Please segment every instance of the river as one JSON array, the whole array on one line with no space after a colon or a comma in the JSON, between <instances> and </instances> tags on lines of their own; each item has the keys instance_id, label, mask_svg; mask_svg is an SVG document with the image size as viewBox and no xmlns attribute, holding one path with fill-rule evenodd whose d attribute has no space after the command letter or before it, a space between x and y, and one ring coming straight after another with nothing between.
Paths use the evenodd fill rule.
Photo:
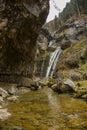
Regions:
<instances>
[{"instance_id":1,"label":"river","mask_svg":"<svg viewBox=\"0 0 87 130\"><path fill-rule=\"evenodd\" d=\"M53 92L50 88L44 88L37 91L33 91L20 95L18 101L14 103L10 103L7 105L8 109L8 110L12 115L10 118L4 121L0 121L0 130L87 130L87 102L84 101L79 99L75 99L70 96L71 95L66 94L62 94L58 95L58 94Z\"/></svg>"}]
</instances>

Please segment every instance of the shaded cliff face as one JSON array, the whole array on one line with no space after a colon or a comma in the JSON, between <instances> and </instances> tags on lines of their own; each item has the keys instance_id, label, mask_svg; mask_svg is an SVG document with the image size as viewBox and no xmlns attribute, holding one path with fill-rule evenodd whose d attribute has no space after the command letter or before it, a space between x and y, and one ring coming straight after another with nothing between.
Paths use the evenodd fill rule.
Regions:
<instances>
[{"instance_id":1,"label":"shaded cliff face","mask_svg":"<svg viewBox=\"0 0 87 130\"><path fill-rule=\"evenodd\" d=\"M33 69L34 65L34 58L36 50L36 40L38 36L38 34L41 28L45 21L49 11L49 0L19 0L21 1L13 0L4 1L6 0L0 0L0 73L1 77L3 75L1 78L1 80L5 80L3 76L10 75L17 75L28 76L32 76Z\"/></svg>"}]
</instances>

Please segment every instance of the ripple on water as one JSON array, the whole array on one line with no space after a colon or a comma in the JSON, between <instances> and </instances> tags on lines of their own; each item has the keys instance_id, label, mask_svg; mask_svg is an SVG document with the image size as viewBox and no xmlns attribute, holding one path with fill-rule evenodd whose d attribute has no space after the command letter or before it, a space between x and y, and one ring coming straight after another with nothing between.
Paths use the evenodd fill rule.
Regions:
<instances>
[{"instance_id":1,"label":"ripple on water","mask_svg":"<svg viewBox=\"0 0 87 130\"><path fill-rule=\"evenodd\" d=\"M9 119L4 121L0 121L0 124L1 130L16 130L13 128L20 128L24 130L73 130L71 129L80 130L87 130L87 103L84 101L76 99L74 99L68 95L67 94L63 94L59 95L48 88L46 88L34 92L30 92L25 94L20 95L20 97L19 102L14 103L10 103L8 106L8 109L9 111L12 115ZM18 130L20 129L15 129Z\"/></svg>"}]
</instances>

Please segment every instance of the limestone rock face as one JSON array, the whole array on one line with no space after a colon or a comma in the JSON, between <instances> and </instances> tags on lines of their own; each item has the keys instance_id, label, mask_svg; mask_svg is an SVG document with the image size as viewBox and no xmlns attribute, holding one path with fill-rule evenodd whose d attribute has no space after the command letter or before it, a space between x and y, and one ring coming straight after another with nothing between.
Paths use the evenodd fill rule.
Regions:
<instances>
[{"instance_id":1,"label":"limestone rock face","mask_svg":"<svg viewBox=\"0 0 87 130\"><path fill-rule=\"evenodd\" d=\"M2 88L0 88L0 96L2 96L4 98L8 96L8 95L7 91Z\"/></svg>"},{"instance_id":2,"label":"limestone rock face","mask_svg":"<svg viewBox=\"0 0 87 130\"><path fill-rule=\"evenodd\" d=\"M19 0L21 1L13 0L4 1L6 0L0 0L0 77L1 75L0 79L1 81L10 80L16 82L17 77L24 76L32 76L32 74L34 66L34 58L36 50L36 40L38 36L40 30L43 24L44 24L49 11L49 0Z\"/></svg>"}]
</instances>

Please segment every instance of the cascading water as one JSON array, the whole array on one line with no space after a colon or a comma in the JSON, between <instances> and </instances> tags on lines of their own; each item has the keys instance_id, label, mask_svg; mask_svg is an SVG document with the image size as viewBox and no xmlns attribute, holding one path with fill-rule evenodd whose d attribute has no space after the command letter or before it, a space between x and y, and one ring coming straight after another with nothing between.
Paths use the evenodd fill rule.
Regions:
<instances>
[{"instance_id":1,"label":"cascading water","mask_svg":"<svg viewBox=\"0 0 87 130\"><path fill-rule=\"evenodd\" d=\"M47 70L46 77L52 77L55 70L56 65L60 54L62 50L61 51L61 47L57 47L57 49L53 52L50 54L50 58L49 63Z\"/></svg>"},{"instance_id":2,"label":"cascading water","mask_svg":"<svg viewBox=\"0 0 87 130\"><path fill-rule=\"evenodd\" d=\"M51 40L48 45L48 49L47 47L48 51L48 55L46 55L42 62L41 67L40 73L40 77L52 77L56 67L58 60L60 54L62 50L61 51L61 47L56 47L58 46L56 42L56 40Z\"/></svg>"}]
</instances>

